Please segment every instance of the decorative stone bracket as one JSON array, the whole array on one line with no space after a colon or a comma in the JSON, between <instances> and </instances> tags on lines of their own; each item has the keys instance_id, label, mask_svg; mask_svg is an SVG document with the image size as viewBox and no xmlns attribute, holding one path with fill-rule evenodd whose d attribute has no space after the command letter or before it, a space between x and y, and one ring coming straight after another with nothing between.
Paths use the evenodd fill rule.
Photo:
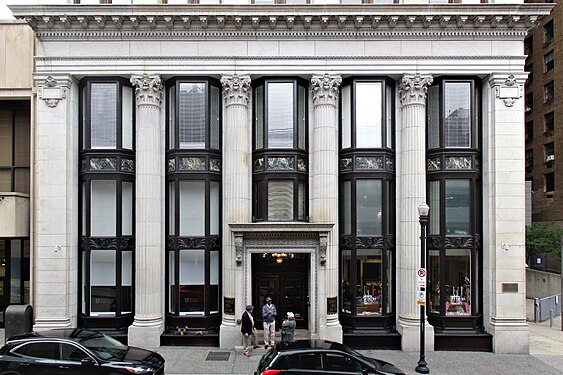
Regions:
<instances>
[{"instance_id":1,"label":"decorative stone bracket","mask_svg":"<svg viewBox=\"0 0 563 375\"><path fill-rule=\"evenodd\" d=\"M60 85L52 76L48 76L43 85L38 86L38 97L43 100L44 100L48 107L52 108L56 107L61 100L66 98L66 87Z\"/></svg>"},{"instance_id":2,"label":"decorative stone bracket","mask_svg":"<svg viewBox=\"0 0 563 375\"><path fill-rule=\"evenodd\" d=\"M503 84L495 86L496 99L502 99L506 107L512 107L517 99L522 98L523 85L518 84L517 80L513 74L510 74L506 79Z\"/></svg>"},{"instance_id":3,"label":"decorative stone bracket","mask_svg":"<svg viewBox=\"0 0 563 375\"><path fill-rule=\"evenodd\" d=\"M319 260L320 264L324 266L326 263L326 258L328 242L328 232L324 232L326 233L319 233Z\"/></svg>"},{"instance_id":4,"label":"decorative stone bracket","mask_svg":"<svg viewBox=\"0 0 563 375\"><path fill-rule=\"evenodd\" d=\"M241 234L235 234L234 238L235 252L235 258L237 266L239 266L242 264L243 250L243 235Z\"/></svg>"}]
</instances>

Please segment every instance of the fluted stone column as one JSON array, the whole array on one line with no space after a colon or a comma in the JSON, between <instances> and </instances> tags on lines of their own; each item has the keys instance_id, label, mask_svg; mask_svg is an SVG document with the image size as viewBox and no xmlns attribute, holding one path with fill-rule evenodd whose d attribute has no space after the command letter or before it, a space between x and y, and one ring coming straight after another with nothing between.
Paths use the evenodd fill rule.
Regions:
<instances>
[{"instance_id":1,"label":"fluted stone column","mask_svg":"<svg viewBox=\"0 0 563 375\"><path fill-rule=\"evenodd\" d=\"M402 351L415 351L420 349L420 308L416 303L416 271L420 266L420 258L421 248L420 239L421 231L418 214L418 205L426 200L426 164L425 159L426 107L427 87L434 81L430 75L412 74L405 74L401 79L399 90L401 105L401 116L400 133L397 137L400 141L400 150L398 154L398 160L400 167L398 197L400 204L398 218L397 247L396 251L397 261L397 304L398 315L397 328L402 337ZM425 336L426 350L433 350L434 344L434 334L432 326L426 324Z\"/></svg>"},{"instance_id":2,"label":"fluted stone column","mask_svg":"<svg viewBox=\"0 0 563 375\"><path fill-rule=\"evenodd\" d=\"M135 213L135 316L133 324L129 328L128 337L130 345L157 349L160 345L160 336L164 328L163 313L164 271L163 266L164 252L163 199L164 195L163 186L164 157L163 152L163 126L160 115L163 87L160 76L145 74L141 76L131 76L131 83L135 87L136 107L136 154Z\"/></svg>"},{"instance_id":3,"label":"fluted stone column","mask_svg":"<svg viewBox=\"0 0 563 375\"><path fill-rule=\"evenodd\" d=\"M241 76L236 75L230 76L224 76L220 79L223 86L223 97L225 105L225 111L223 131L223 171L222 208L223 215L222 236L222 266L223 292L224 298L235 298L235 315L223 312L223 319L220 330L220 348L232 348L241 343L240 327L236 325L236 317L241 316L246 305L251 303L251 292L245 295L243 256L242 251L243 245L242 236L235 237L228 224L250 223L252 218L251 201L251 130L248 116L251 78L247 75Z\"/></svg>"},{"instance_id":4,"label":"fluted stone column","mask_svg":"<svg viewBox=\"0 0 563 375\"><path fill-rule=\"evenodd\" d=\"M80 282L77 278L78 252L78 163L78 88L71 76L64 74L46 76L38 73L35 77L37 90L34 137L32 141L34 156L32 163L33 185L32 219L33 253L33 295L32 300L35 316L34 329L69 328L77 325L77 289Z\"/></svg>"},{"instance_id":5,"label":"fluted stone column","mask_svg":"<svg viewBox=\"0 0 563 375\"><path fill-rule=\"evenodd\" d=\"M525 224L525 171L524 130L525 118L523 92L526 73L500 73L492 74L484 88L484 102L487 103L488 112L484 117L490 121L483 129L483 226L483 274L484 324L487 331L493 335L493 349L495 353L527 354L529 350L529 334L526 315Z\"/></svg>"},{"instance_id":6,"label":"fluted stone column","mask_svg":"<svg viewBox=\"0 0 563 375\"><path fill-rule=\"evenodd\" d=\"M313 103L313 122L312 141L310 145L311 155L311 196L310 219L312 223L321 223L334 224L331 231L320 235L320 248L321 252L326 250L326 257L321 253L318 258L320 264L314 266L319 270L317 307L319 320L318 330L320 338L342 342L342 328L338 319L338 311L328 315L327 308L327 298L337 298L339 289L338 258L338 137L338 98L339 88L342 81L341 76L325 74L326 75L314 75L311 80L311 87Z\"/></svg>"}]
</instances>

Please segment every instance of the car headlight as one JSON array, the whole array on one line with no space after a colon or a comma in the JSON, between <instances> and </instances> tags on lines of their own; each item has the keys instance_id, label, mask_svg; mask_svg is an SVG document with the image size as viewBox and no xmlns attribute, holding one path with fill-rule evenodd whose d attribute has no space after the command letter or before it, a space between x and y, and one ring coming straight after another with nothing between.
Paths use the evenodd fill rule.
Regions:
<instances>
[{"instance_id":1,"label":"car headlight","mask_svg":"<svg viewBox=\"0 0 563 375\"><path fill-rule=\"evenodd\" d=\"M152 372L153 370L152 368L145 366L125 366L124 368L129 372L135 374L140 374Z\"/></svg>"}]
</instances>

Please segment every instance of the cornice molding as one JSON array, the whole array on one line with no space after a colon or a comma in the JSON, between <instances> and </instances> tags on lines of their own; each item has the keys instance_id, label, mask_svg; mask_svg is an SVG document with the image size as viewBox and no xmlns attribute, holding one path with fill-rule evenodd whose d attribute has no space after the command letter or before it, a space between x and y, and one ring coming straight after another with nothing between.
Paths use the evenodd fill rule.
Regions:
<instances>
[{"instance_id":1,"label":"cornice molding","mask_svg":"<svg viewBox=\"0 0 563 375\"><path fill-rule=\"evenodd\" d=\"M319 5L265 6L197 5L173 6L169 5L95 6L10 6L16 18L27 20L39 39L78 38L82 37L95 38L140 38L157 39L174 37L241 38L303 37L336 38L356 37L367 38L452 36L469 38L478 35L488 35L500 37L521 37L544 16L549 14L554 4L455 4L433 5L412 4L374 5L362 4L358 5Z\"/></svg>"}]
</instances>

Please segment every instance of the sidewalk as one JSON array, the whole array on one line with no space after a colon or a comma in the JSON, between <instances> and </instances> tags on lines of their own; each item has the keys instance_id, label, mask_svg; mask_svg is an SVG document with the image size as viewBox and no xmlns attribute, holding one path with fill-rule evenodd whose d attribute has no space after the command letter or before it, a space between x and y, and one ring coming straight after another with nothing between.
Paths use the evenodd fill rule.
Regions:
<instances>
[{"instance_id":1,"label":"sidewalk","mask_svg":"<svg viewBox=\"0 0 563 375\"><path fill-rule=\"evenodd\" d=\"M502 375L506 374L515 375L556 375L563 374L563 331L561 331L561 317L555 317L551 329L549 321L536 324L531 321L529 326L530 338L530 355L513 355L473 352L446 352L442 351L426 353L426 358L431 374L440 375ZM256 369L261 356L265 353L265 348L256 349L250 358L245 357L240 351L198 347L161 347L158 351L166 358L166 375L195 374L229 374L252 375ZM393 363L408 374L417 374L414 370L419 358L419 352L410 352L379 350L360 350L363 354Z\"/></svg>"}]
</instances>

